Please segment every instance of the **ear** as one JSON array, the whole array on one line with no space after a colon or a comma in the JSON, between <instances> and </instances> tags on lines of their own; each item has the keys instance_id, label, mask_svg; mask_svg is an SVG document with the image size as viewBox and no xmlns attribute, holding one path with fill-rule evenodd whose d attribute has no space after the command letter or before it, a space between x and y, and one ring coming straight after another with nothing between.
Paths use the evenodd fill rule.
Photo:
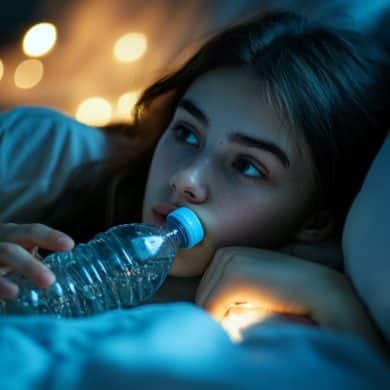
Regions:
<instances>
[{"instance_id":1,"label":"ear","mask_svg":"<svg viewBox=\"0 0 390 390\"><path fill-rule=\"evenodd\" d=\"M295 240L306 243L311 243L318 242L324 240L330 236L334 228L334 219L331 213L327 210L319 210L310 215L304 222L303 224L295 234L294 236Z\"/></svg>"}]
</instances>

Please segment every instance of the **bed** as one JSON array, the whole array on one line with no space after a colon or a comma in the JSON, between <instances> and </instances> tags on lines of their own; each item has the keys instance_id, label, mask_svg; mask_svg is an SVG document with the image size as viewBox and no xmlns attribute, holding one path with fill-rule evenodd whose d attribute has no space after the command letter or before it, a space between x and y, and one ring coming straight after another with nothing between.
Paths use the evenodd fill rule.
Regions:
<instances>
[{"instance_id":1,"label":"bed","mask_svg":"<svg viewBox=\"0 0 390 390\"><path fill-rule=\"evenodd\" d=\"M195 304L186 302L147 304L133 309L117 310L87 318L61 319L50 316L24 317L0 317L0 389L28 389L151 388L184 389L200 388L275 389L390 389L390 366L368 344L353 335L330 331L307 325L287 323L277 320L266 321L244 330L241 341L233 341L223 327ZM361 280L347 259L347 271L355 282L358 291L387 340L390 340L389 307L387 280L390 270L389 261L378 269L368 260L369 246L363 251L351 244L357 240L352 238L371 229L355 227L349 230L344 245L345 253L355 256L356 250L361 257L360 266L367 278ZM382 210L377 202L377 213L383 217L382 235L374 234L383 240L377 248L388 248L381 251L390 259L389 240L385 238L389 230L387 196L382 195ZM377 16L386 2L371 2L382 6L366 8L359 14L359 7L363 2L348 2L348 13L357 24L364 20L364 13ZM333 6L319 8L317 16L327 17L319 11L325 10L333 15L345 2L329 2ZM376 34L382 33L366 20L363 25ZM296 3L298 9L305 1L288 2L278 1L277 5ZM254 9L254 2L242 2L249 8ZM386 155L390 156L390 139L388 138ZM85 156L78 141L77 148ZM245 9L237 9L241 15ZM390 166L388 157L385 165ZM376 246L374 239L370 246ZM387 194L390 190L387 183Z\"/></svg>"},{"instance_id":2,"label":"bed","mask_svg":"<svg viewBox=\"0 0 390 390\"><path fill-rule=\"evenodd\" d=\"M126 388L197 389L201 388L240 389L371 389L390 388L390 374L388 365L381 360L377 354L358 338L326 331L310 326L285 324L277 321L265 322L246 331L239 343L232 341L222 327L203 310L191 303L179 302L173 303L144 305L130 310L118 310L87 318L71 319L59 319L48 316L0 318L0 349L2 353L0 364L1 389L87 389Z\"/></svg>"}]
</instances>

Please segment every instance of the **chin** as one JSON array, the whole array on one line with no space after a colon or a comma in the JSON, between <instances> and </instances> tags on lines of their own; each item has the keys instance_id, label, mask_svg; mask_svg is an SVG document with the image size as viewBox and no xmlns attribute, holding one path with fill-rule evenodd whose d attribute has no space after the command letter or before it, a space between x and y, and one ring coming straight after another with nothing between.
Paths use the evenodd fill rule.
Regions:
<instances>
[{"instance_id":1,"label":"chin","mask_svg":"<svg viewBox=\"0 0 390 390\"><path fill-rule=\"evenodd\" d=\"M172 277L177 277L182 278L189 277L191 276L186 274L188 273L184 272L181 272L177 271L172 268L169 272L168 275Z\"/></svg>"},{"instance_id":2,"label":"chin","mask_svg":"<svg viewBox=\"0 0 390 390\"><path fill-rule=\"evenodd\" d=\"M178 277L192 277L201 275L201 272L190 268L185 262L185 260L181 259L175 259L175 260L169 272L170 277L171 276Z\"/></svg>"},{"instance_id":3,"label":"chin","mask_svg":"<svg viewBox=\"0 0 390 390\"><path fill-rule=\"evenodd\" d=\"M168 274L169 276L181 278L185 278L201 276L203 273L199 271L199 272L193 271L195 270L179 269L175 269L175 267L172 267Z\"/></svg>"},{"instance_id":4,"label":"chin","mask_svg":"<svg viewBox=\"0 0 390 390\"><path fill-rule=\"evenodd\" d=\"M209 254L202 251L202 246L199 246L192 249L183 249L179 252L174 261L169 273L170 276L181 277L194 277L201 276L205 271L212 257Z\"/></svg>"}]
</instances>

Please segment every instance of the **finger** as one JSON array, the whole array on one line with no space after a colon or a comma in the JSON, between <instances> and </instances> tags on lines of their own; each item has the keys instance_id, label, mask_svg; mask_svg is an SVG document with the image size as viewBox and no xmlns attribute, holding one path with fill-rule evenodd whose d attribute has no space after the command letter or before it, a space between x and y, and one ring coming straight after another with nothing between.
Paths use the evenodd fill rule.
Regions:
<instances>
[{"instance_id":1,"label":"finger","mask_svg":"<svg viewBox=\"0 0 390 390\"><path fill-rule=\"evenodd\" d=\"M312 317L307 314L303 315L295 314L278 314L278 317L283 320L287 322L291 322L303 324L308 325L318 325L318 324Z\"/></svg>"},{"instance_id":2,"label":"finger","mask_svg":"<svg viewBox=\"0 0 390 390\"><path fill-rule=\"evenodd\" d=\"M38 286L43 288L47 287L55 281L55 277L51 270L48 269L43 263L36 259L26 250L20 246L12 243L0 243L0 263L11 269L12 271L25 276Z\"/></svg>"},{"instance_id":3,"label":"finger","mask_svg":"<svg viewBox=\"0 0 390 390\"><path fill-rule=\"evenodd\" d=\"M8 274L10 272L10 268L9 267L1 266L0 267L0 276L2 276Z\"/></svg>"},{"instance_id":4,"label":"finger","mask_svg":"<svg viewBox=\"0 0 390 390\"><path fill-rule=\"evenodd\" d=\"M41 260L44 258L40 255L39 251L39 247L37 246L35 246L29 250L30 254L35 258L39 260Z\"/></svg>"},{"instance_id":5,"label":"finger","mask_svg":"<svg viewBox=\"0 0 390 390\"><path fill-rule=\"evenodd\" d=\"M41 247L41 248L53 251L59 251L70 250L74 247L74 243L73 239L64 233L42 224L37 223L35 224L24 224L20 225L10 224L9 225L5 233L3 232L2 240L16 243L25 247L30 248L37 246Z\"/></svg>"},{"instance_id":6,"label":"finger","mask_svg":"<svg viewBox=\"0 0 390 390\"><path fill-rule=\"evenodd\" d=\"M18 286L14 283L11 282L5 278L1 276L0 277L0 299L10 299L14 298L18 295L19 291L19 290Z\"/></svg>"},{"instance_id":7,"label":"finger","mask_svg":"<svg viewBox=\"0 0 390 390\"><path fill-rule=\"evenodd\" d=\"M248 300L244 293L239 293L236 291L232 291L227 287L221 286L220 288L214 289L210 295L205 302L203 306L211 315L215 319L219 322L221 322L231 310L232 308L242 304L246 304Z\"/></svg>"}]
</instances>

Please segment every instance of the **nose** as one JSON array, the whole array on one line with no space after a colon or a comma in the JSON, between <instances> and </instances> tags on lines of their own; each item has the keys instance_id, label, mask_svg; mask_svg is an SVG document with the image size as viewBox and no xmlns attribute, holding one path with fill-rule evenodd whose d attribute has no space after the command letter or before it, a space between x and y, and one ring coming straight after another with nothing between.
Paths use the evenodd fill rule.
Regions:
<instances>
[{"instance_id":1,"label":"nose","mask_svg":"<svg viewBox=\"0 0 390 390\"><path fill-rule=\"evenodd\" d=\"M205 174L207 171L207 167L194 164L186 168L179 170L174 174L172 176L169 183L172 190L175 202L181 202L183 201L198 204L205 202L208 197L208 187L205 179Z\"/></svg>"}]
</instances>

